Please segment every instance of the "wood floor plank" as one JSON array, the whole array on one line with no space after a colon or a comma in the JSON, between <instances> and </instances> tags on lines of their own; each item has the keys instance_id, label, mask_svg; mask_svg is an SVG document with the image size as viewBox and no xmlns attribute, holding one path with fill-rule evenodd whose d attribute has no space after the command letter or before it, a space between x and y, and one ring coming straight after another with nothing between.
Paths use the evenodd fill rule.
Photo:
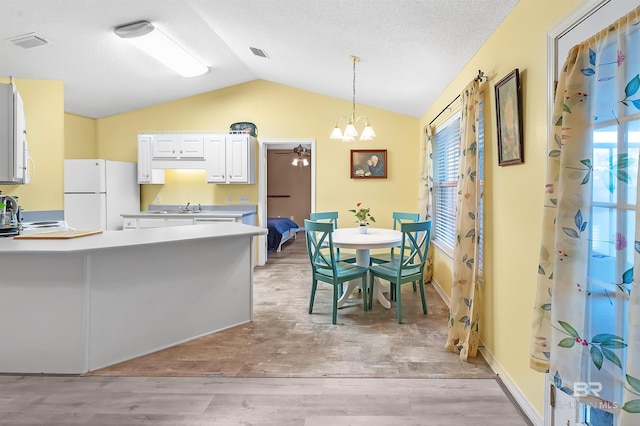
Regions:
<instances>
[{"instance_id":1,"label":"wood floor plank","mask_svg":"<svg viewBox=\"0 0 640 426\"><path fill-rule=\"evenodd\" d=\"M310 276L303 239L299 236L271 258L265 267L256 268L254 292L255 309L253 322L81 376L0 375L0 425L61 425L121 426L125 425L218 426L244 425L283 426L470 425L526 425L530 424L504 392L495 375L481 357L462 362L457 355L444 350L448 309L431 286L426 286L429 314L422 314L418 296L407 285L402 291L404 324L396 324L395 306L388 310L376 303L371 311L363 312L361 296L356 292L338 314L338 325L331 325L330 289L319 287L313 314L307 314Z\"/></svg>"},{"instance_id":2,"label":"wood floor plank","mask_svg":"<svg viewBox=\"0 0 640 426\"><path fill-rule=\"evenodd\" d=\"M147 377L110 377L88 376L82 377L0 376L0 425L175 425L345 425L349 424L386 425L458 424L527 425L527 421L513 405L495 379L443 379L325 378L206 378L184 377L151 378Z\"/></svg>"}]
</instances>

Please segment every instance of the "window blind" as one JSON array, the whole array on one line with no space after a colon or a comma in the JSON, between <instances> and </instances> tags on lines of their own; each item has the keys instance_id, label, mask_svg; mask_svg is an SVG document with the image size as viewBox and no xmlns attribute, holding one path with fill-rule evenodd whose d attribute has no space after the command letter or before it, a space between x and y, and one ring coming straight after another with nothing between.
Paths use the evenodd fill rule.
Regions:
<instances>
[{"instance_id":1,"label":"window blind","mask_svg":"<svg viewBox=\"0 0 640 426\"><path fill-rule=\"evenodd\" d=\"M436 128L434 137L433 160L434 175L433 192L434 222L433 241L446 251L453 253L456 231L456 216L457 187L459 167L460 123L460 112Z\"/></svg>"}]
</instances>

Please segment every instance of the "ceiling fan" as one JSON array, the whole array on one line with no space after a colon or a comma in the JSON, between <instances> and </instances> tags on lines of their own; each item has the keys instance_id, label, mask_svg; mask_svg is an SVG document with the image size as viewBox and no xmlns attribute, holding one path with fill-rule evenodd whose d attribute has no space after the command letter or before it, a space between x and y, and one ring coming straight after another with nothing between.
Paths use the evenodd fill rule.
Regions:
<instances>
[{"instance_id":1,"label":"ceiling fan","mask_svg":"<svg viewBox=\"0 0 640 426\"><path fill-rule=\"evenodd\" d=\"M291 164L300 168L301 169L305 166L309 166L310 150L300 144L293 148L291 152L284 151L280 152L277 152L277 154L284 155L295 155L295 158L293 159Z\"/></svg>"}]
</instances>

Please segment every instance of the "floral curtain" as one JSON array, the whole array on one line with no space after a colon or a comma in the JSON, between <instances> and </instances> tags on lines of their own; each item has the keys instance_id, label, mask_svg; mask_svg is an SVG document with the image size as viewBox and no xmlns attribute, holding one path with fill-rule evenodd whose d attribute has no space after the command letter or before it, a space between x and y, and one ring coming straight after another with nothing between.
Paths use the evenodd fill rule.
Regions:
<instances>
[{"instance_id":1,"label":"floral curtain","mask_svg":"<svg viewBox=\"0 0 640 426\"><path fill-rule=\"evenodd\" d=\"M479 319L477 291L478 287L478 238L480 230L479 211L481 196L478 173L479 157L479 136L476 130L478 128L481 98L478 81L473 80L461 94L461 138L456 215L456 228L457 236L454 251L453 268L454 266L448 329L448 337L445 348L453 352L459 352L461 360L467 360L468 356L475 357L478 345L478 331Z\"/></svg>"},{"instance_id":2,"label":"floral curtain","mask_svg":"<svg viewBox=\"0 0 640 426\"><path fill-rule=\"evenodd\" d=\"M542 235L530 355L531 368L544 372L549 371L559 389L585 402L586 406L612 413L611 425L640 425L640 290L633 278L634 266L640 263L640 217L637 213L638 165L640 144L640 7L629 14L571 50L561 72L554 103L553 126L548 150Z\"/></svg>"},{"instance_id":3,"label":"floral curtain","mask_svg":"<svg viewBox=\"0 0 640 426\"><path fill-rule=\"evenodd\" d=\"M433 141L430 126L427 126L424 137L421 142L420 151L420 182L418 198L418 207L421 220L430 220L432 215L433 170L432 155ZM431 242L428 252L425 268L424 282L431 282L433 273L433 247Z\"/></svg>"}]
</instances>

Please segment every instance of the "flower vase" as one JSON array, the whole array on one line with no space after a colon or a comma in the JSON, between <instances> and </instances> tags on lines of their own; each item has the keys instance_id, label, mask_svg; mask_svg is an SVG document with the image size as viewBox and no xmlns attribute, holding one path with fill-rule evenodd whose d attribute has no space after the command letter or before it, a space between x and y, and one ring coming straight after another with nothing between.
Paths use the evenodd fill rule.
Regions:
<instances>
[{"instance_id":1,"label":"flower vase","mask_svg":"<svg viewBox=\"0 0 640 426\"><path fill-rule=\"evenodd\" d=\"M368 226L365 224L360 224L359 227L359 233L362 234L367 234L368 230Z\"/></svg>"}]
</instances>

